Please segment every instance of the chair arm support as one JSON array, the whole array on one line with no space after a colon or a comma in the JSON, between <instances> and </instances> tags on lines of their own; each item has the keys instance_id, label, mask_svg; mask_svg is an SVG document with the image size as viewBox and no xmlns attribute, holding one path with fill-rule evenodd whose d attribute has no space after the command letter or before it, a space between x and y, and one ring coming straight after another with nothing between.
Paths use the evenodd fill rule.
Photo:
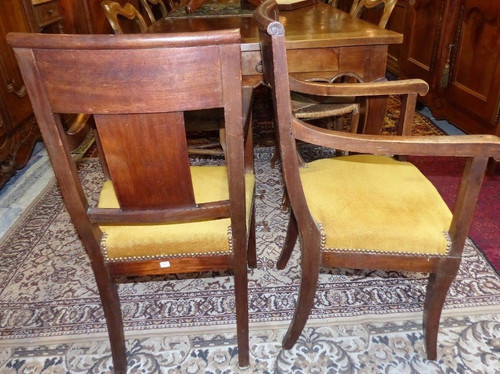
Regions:
<instances>
[{"instance_id":1,"label":"chair arm support","mask_svg":"<svg viewBox=\"0 0 500 374\"><path fill-rule=\"evenodd\" d=\"M311 82L302 81L290 76L289 81L291 91L297 92L305 94L324 96L336 96L340 97L363 96L397 95L414 94L425 95L428 91L429 87L427 83L420 79L412 79L393 81L372 82L364 83L333 83Z\"/></svg>"},{"instance_id":2,"label":"chair arm support","mask_svg":"<svg viewBox=\"0 0 500 374\"><path fill-rule=\"evenodd\" d=\"M414 155L473 157L492 157L500 155L500 138L494 135L468 135L446 136L398 136L378 135L356 134L325 129L311 125L294 117L293 130L296 138L311 143L327 147L363 153L383 154Z\"/></svg>"}]
</instances>

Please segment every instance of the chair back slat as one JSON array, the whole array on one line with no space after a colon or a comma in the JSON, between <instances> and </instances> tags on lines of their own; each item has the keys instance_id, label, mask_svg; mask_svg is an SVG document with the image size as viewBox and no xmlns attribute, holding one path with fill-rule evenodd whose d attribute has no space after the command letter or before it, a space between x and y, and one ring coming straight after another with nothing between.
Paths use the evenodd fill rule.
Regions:
<instances>
[{"instance_id":1,"label":"chair back slat","mask_svg":"<svg viewBox=\"0 0 500 374\"><path fill-rule=\"evenodd\" d=\"M169 14L167 8L162 0L140 0L141 5L146 12L151 23L151 24L157 20L158 12L158 8L161 17L165 17ZM172 11L173 9L173 3L169 2L169 6Z\"/></svg>"},{"instance_id":2,"label":"chair back slat","mask_svg":"<svg viewBox=\"0 0 500 374\"><path fill-rule=\"evenodd\" d=\"M180 206L189 206L195 203L190 171L183 116L182 112L160 114L102 115L95 116L96 126L106 159L109 172L121 209L153 209L170 208Z\"/></svg>"}]
</instances>

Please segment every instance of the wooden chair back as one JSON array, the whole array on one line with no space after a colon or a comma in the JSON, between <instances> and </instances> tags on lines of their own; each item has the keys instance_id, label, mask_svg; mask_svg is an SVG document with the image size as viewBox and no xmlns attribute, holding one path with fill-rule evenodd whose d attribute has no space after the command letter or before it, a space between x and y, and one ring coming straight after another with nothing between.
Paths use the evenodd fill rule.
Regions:
<instances>
[{"instance_id":1,"label":"wooden chair back","mask_svg":"<svg viewBox=\"0 0 500 374\"><path fill-rule=\"evenodd\" d=\"M350 14L354 17L360 18L362 14L365 9L371 9L379 7L383 7L382 14L378 23L378 27L385 28L395 6L398 0L354 0L350 12Z\"/></svg>"},{"instance_id":2,"label":"wooden chair back","mask_svg":"<svg viewBox=\"0 0 500 374\"><path fill-rule=\"evenodd\" d=\"M239 30L228 30L188 34L78 35L12 34L8 38L15 51L44 141L59 185L73 222L90 257L106 314L116 372L126 372L126 360L122 324L116 287L111 282L110 277L233 269L236 277L239 360L241 366L248 366L248 330L246 281L247 263L247 225L245 182L245 170L252 170L253 158L244 153L252 149L252 143L244 143L244 134L251 133L251 122L243 120L250 107L251 92L242 89ZM232 235L231 251L212 255L197 254L171 259L168 266L161 265L165 258L150 257L108 262L101 247L102 233L99 224L126 225L161 224L198 222L229 217ZM183 112L223 107L227 138L226 168L229 199L195 203L184 122ZM119 208L90 207L71 155L60 119L63 113L79 113L93 115L104 162L118 199Z\"/></svg>"},{"instance_id":3,"label":"wooden chair back","mask_svg":"<svg viewBox=\"0 0 500 374\"><path fill-rule=\"evenodd\" d=\"M168 10L166 6L162 0L140 0L141 5L146 12L149 18L151 24L155 22L158 18L155 13L158 8L161 17L166 17L168 14ZM171 11L175 5L169 0L169 5Z\"/></svg>"},{"instance_id":4,"label":"wooden chair back","mask_svg":"<svg viewBox=\"0 0 500 374\"><path fill-rule=\"evenodd\" d=\"M101 2L101 7L103 8L105 15L115 34L136 33L138 32L143 33L147 31L147 25L141 13L131 4L127 2L123 6L119 3L111 0L105 0ZM123 19L135 22L132 24L128 23L127 25L123 25Z\"/></svg>"}]
</instances>

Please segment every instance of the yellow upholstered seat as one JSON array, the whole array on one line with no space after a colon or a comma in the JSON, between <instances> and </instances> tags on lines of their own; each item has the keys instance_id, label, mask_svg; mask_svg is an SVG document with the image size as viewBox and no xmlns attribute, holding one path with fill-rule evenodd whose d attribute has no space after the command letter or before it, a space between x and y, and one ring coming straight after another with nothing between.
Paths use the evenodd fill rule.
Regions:
<instances>
[{"instance_id":1,"label":"yellow upholstered seat","mask_svg":"<svg viewBox=\"0 0 500 374\"><path fill-rule=\"evenodd\" d=\"M449 230L452 214L435 188L415 166L410 163L397 161L389 157L372 155L355 155L314 161L300 170L300 174L305 196L313 218L321 225L323 238L322 245L323 249L358 250L393 252L434 254L445 255L449 243L444 233Z\"/></svg>"},{"instance_id":2,"label":"yellow upholstered seat","mask_svg":"<svg viewBox=\"0 0 500 374\"><path fill-rule=\"evenodd\" d=\"M230 218L214 220L174 224L120 225L100 225L101 230L105 233L103 240L103 248L105 248L107 257L109 261L136 258L157 258L169 255L189 256L191 254L231 252L230 243ZM191 166L191 172L196 204L229 199L227 172L226 166ZM119 204L111 181L106 181L102 188L98 204L99 208L119 208ZM247 225L249 225L252 197L255 181L253 173L246 173L246 203Z\"/></svg>"}]
</instances>

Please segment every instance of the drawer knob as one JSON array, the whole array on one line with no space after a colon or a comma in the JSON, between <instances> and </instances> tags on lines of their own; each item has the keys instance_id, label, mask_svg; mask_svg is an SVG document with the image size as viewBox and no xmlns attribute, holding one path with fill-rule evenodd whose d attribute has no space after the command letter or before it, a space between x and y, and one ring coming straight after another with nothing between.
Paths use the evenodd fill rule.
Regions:
<instances>
[{"instance_id":1,"label":"drawer knob","mask_svg":"<svg viewBox=\"0 0 500 374\"><path fill-rule=\"evenodd\" d=\"M53 14L53 9L50 9L46 12L50 15Z\"/></svg>"}]
</instances>

